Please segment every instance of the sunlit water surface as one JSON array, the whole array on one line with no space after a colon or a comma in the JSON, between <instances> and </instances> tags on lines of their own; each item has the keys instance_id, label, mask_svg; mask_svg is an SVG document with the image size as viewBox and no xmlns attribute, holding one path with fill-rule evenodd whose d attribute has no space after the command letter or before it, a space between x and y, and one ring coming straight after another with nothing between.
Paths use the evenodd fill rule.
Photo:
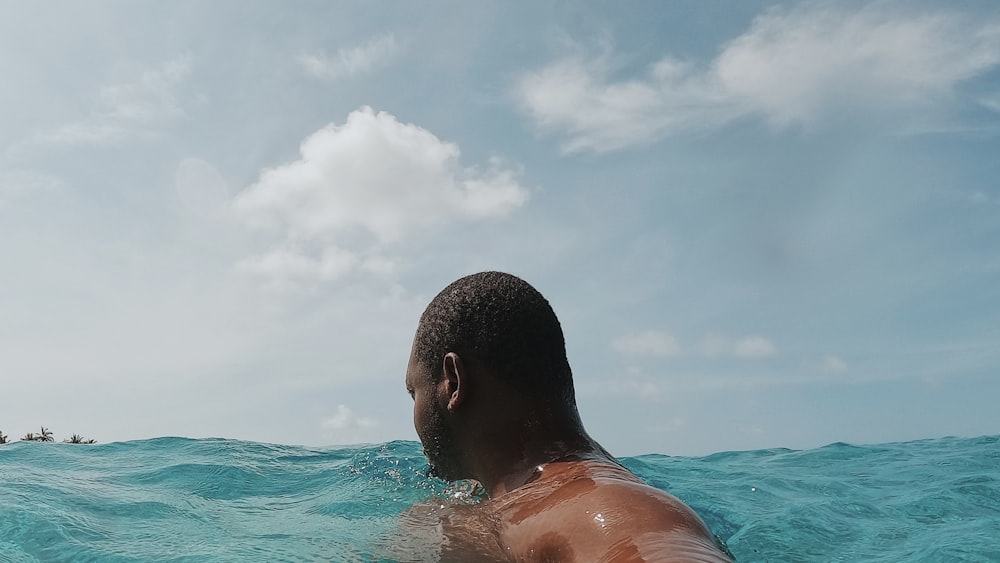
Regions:
<instances>
[{"instance_id":1,"label":"sunlit water surface","mask_svg":"<svg viewBox=\"0 0 1000 563\"><path fill-rule=\"evenodd\" d=\"M409 506L448 493L443 483L425 477L427 467L418 443L399 442L352 448L311 448L215 439L160 438L149 440L88 446L64 444L16 443L0 446L0 561L383 561L396 532L399 514ZM1000 436L969 439L944 439L859 447L839 443L805 452L780 449L720 454L697 458L645 455L621 460L650 484L671 492L692 506L741 561L1000 561Z\"/></svg>"}]
</instances>

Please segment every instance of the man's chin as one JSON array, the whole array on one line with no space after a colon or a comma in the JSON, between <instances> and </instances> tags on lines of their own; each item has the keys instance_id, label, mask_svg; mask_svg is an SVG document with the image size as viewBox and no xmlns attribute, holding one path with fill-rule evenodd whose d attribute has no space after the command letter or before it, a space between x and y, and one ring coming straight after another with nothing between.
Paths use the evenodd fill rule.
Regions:
<instances>
[{"instance_id":1,"label":"man's chin","mask_svg":"<svg viewBox=\"0 0 1000 563\"><path fill-rule=\"evenodd\" d=\"M429 468L426 476L439 479L445 481L457 481L467 478L460 474L463 472L457 471L455 467L451 467L446 464L437 463L429 460Z\"/></svg>"},{"instance_id":2,"label":"man's chin","mask_svg":"<svg viewBox=\"0 0 1000 563\"><path fill-rule=\"evenodd\" d=\"M427 473L428 477L431 477L446 481L455 481L460 479L455 477L450 471L444 470L437 466L433 464L431 464Z\"/></svg>"}]
</instances>

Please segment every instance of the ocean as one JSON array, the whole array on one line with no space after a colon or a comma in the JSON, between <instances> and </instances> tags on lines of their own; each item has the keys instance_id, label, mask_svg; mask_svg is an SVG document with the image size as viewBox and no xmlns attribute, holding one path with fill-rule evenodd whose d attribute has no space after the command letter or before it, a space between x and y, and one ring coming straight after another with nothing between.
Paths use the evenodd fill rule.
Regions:
<instances>
[{"instance_id":1,"label":"ocean","mask_svg":"<svg viewBox=\"0 0 1000 563\"><path fill-rule=\"evenodd\" d=\"M399 513L415 503L451 493L446 484L426 477L427 465L418 443L402 441L354 447L313 448L219 439L156 438L148 440L92 445L17 442L0 446L0 561L5 563L74 561L184 561L392 561L385 546L392 545ZM836 444L805 451L781 449L723 453L694 458L652 454L621 459L623 463L653 486L666 490L690 504L740 561L933 561L1000 561L1000 435L976 438L949 438L867 446Z\"/></svg>"}]
</instances>

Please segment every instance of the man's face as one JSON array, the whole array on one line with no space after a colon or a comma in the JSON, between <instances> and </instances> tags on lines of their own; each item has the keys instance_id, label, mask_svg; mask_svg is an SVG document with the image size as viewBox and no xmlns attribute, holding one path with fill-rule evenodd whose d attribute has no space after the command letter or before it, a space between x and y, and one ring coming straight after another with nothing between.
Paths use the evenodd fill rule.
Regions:
<instances>
[{"instance_id":1,"label":"man's face","mask_svg":"<svg viewBox=\"0 0 1000 563\"><path fill-rule=\"evenodd\" d=\"M431 467L431 475L450 481L464 478L458 465L460 457L454 434L446 419L448 413L445 407L446 393L442 388L443 382L435 384L426 369L417 362L411 354L406 374L406 387L414 401L414 427L423 446L424 453Z\"/></svg>"}]
</instances>

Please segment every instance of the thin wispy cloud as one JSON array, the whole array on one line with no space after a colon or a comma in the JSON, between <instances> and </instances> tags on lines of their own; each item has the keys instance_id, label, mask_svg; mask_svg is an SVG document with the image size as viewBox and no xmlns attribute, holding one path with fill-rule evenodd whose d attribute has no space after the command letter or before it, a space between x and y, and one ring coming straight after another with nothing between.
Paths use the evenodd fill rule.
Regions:
<instances>
[{"instance_id":1,"label":"thin wispy cloud","mask_svg":"<svg viewBox=\"0 0 1000 563\"><path fill-rule=\"evenodd\" d=\"M757 335L752 335L739 338L716 336L705 337L698 346L684 345L674 336L665 332L656 330L649 330L622 335L613 340L611 346L618 354L628 357L662 357L699 356L708 358L729 357L748 359L766 358L777 354L777 347L770 339Z\"/></svg>"},{"instance_id":2,"label":"thin wispy cloud","mask_svg":"<svg viewBox=\"0 0 1000 563\"><path fill-rule=\"evenodd\" d=\"M979 101L980 105L994 112L1000 113L1000 92L993 92L986 95L980 96Z\"/></svg>"},{"instance_id":3,"label":"thin wispy cloud","mask_svg":"<svg viewBox=\"0 0 1000 563\"><path fill-rule=\"evenodd\" d=\"M329 55L323 52L301 54L298 61L304 71L309 75L318 79L335 79L348 76L366 74L386 65L396 57L398 50L397 42L393 34L376 35L364 43L353 47L340 49L333 55Z\"/></svg>"},{"instance_id":4,"label":"thin wispy cloud","mask_svg":"<svg viewBox=\"0 0 1000 563\"><path fill-rule=\"evenodd\" d=\"M263 171L258 181L236 197L232 208L250 225L278 234L280 241L274 249L240 263L239 268L285 282L303 281L330 281L361 267L372 272L392 271L392 260L383 252L415 233L432 233L446 222L458 223L504 217L527 201L528 191L518 183L516 169L496 160L481 168L460 165L460 148L415 125L399 122L393 115L366 107L351 113L343 125L331 124L308 137L302 144L300 160Z\"/></svg>"},{"instance_id":5,"label":"thin wispy cloud","mask_svg":"<svg viewBox=\"0 0 1000 563\"><path fill-rule=\"evenodd\" d=\"M620 354L627 356L654 356L667 357L677 355L679 351L679 346L676 338L671 335L661 331L650 330L642 332L627 334L617 338L612 343L612 348Z\"/></svg>"},{"instance_id":6,"label":"thin wispy cloud","mask_svg":"<svg viewBox=\"0 0 1000 563\"><path fill-rule=\"evenodd\" d=\"M946 110L963 82L981 75L1000 64L1000 21L980 20L943 10L931 13L908 13L895 3L877 3L855 10L841 3L815 2L788 8L774 8L756 18L747 32L728 43L711 63L703 66L667 54L651 65L640 76L616 81L610 57L569 57L522 76L513 90L523 110L543 129L566 135L563 150L603 152L649 143L677 133L716 129L743 118L758 117L777 127L815 125L830 117L854 111L913 116L917 111Z\"/></svg>"},{"instance_id":7,"label":"thin wispy cloud","mask_svg":"<svg viewBox=\"0 0 1000 563\"><path fill-rule=\"evenodd\" d=\"M286 246L274 248L262 254L249 257L235 264L237 271L259 276L265 279L268 286L279 291L293 288L303 282L309 284L326 282L338 279L356 269L360 258L352 252L332 245L325 248L316 253L310 254L293 246ZM390 260L383 257L382 260Z\"/></svg>"},{"instance_id":8,"label":"thin wispy cloud","mask_svg":"<svg viewBox=\"0 0 1000 563\"><path fill-rule=\"evenodd\" d=\"M753 335L735 339L717 336L706 337L702 342L700 352L707 357L734 357L748 359L759 359L774 356L777 352L777 347L770 339L757 335Z\"/></svg>"},{"instance_id":9,"label":"thin wispy cloud","mask_svg":"<svg viewBox=\"0 0 1000 563\"><path fill-rule=\"evenodd\" d=\"M66 183L63 179L39 170L13 169L8 170L0 169L0 210L4 207L5 203L16 201L34 194L50 192L65 188Z\"/></svg>"},{"instance_id":10,"label":"thin wispy cloud","mask_svg":"<svg viewBox=\"0 0 1000 563\"><path fill-rule=\"evenodd\" d=\"M1000 205L1000 196L993 195L981 190L976 190L966 195L969 202L976 205Z\"/></svg>"},{"instance_id":11,"label":"thin wispy cloud","mask_svg":"<svg viewBox=\"0 0 1000 563\"><path fill-rule=\"evenodd\" d=\"M828 373L841 373L848 370L848 363L840 357L832 354L827 354L818 362L818 368L822 371Z\"/></svg>"},{"instance_id":12,"label":"thin wispy cloud","mask_svg":"<svg viewBox=\"0 0 1000 563\"><path fill-rule=\"evenodd\" d=\"M114 145L136 138L154 136L161 125L184 115L177 93L178 88L192 70L191 56L182 56L156 66L143 69L131 80L109 84L101 88L88 116L74 122L37 134L32 140L34 144L63 146Z\"/></svg>"},{"instance_id":13,"label":"thin wispy cloud","mask_svg":"<svg viewBox=\"0 0 1000 563\"><path fill-rule=\"evenodd\" d=\"M584 395L608 397L615 396L625 396L639 399L643 401L656 402L662 399L667 393L667 386L663 379L651 376L643 372L640 368L633 366L612 377L596 379L589 379L578 382L577 391Z\"/></svg>"}]
</instances>

